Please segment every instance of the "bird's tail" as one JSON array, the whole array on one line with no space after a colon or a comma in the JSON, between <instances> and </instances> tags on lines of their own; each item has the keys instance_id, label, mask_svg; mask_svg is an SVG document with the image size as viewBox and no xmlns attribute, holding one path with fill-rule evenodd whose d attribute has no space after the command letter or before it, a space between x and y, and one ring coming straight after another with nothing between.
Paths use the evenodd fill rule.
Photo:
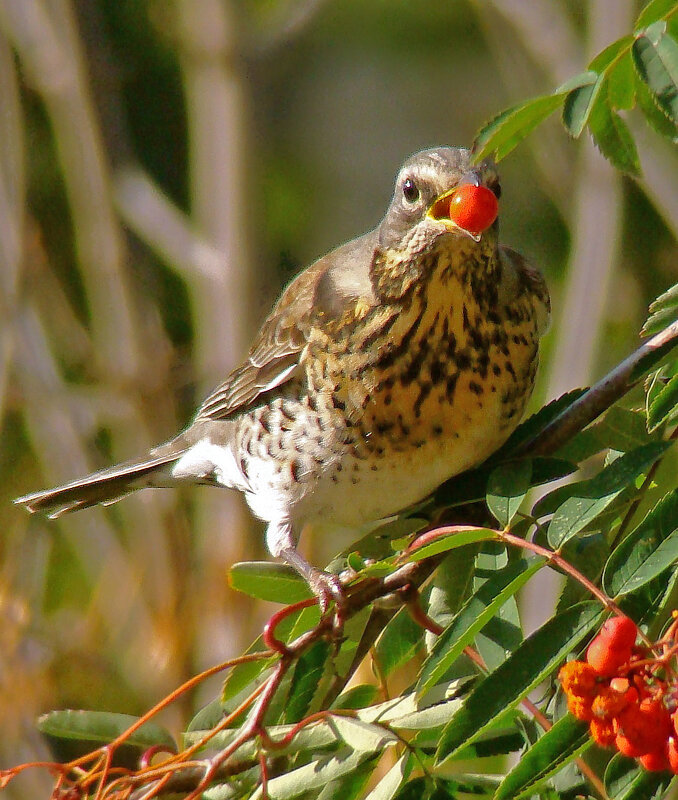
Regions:
<instances>
[{"instance_id":1,"label":"bird's tail","mask_svg":"<svg viewBox=\"0 0 678 800\"><path fill-rule=\"evenodd\" d=\"M56 518L65 513L82 509L98 504L106 505L114 502L132 491L150 486L170 485L165 481L169 476L167 467L177 461L184 451L170 448L161 448L142 460L129 461L94 473L81 479L54 488L32 493L18 498L13 502L24 506L31 512L40 512L46 514L51 518Z\"/></svg>"}]
</instances>

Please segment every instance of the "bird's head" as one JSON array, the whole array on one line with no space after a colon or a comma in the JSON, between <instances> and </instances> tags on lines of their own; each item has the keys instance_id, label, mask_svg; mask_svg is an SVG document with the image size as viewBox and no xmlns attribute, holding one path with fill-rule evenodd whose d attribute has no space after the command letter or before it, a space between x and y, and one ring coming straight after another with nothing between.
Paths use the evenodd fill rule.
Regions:
<instances>
[{"instance_id":1,"label":"bird's head","mask_svg":"<svg viewBox=\"0 0 678 800\"><path fill-rule=\"evenodd\" d=\"M419 152L412 156L404 163L397 176L393 198L379 229L379 246L381 250L411 254L430 251L441 236L454 237L468 244L486 239L496 242L497 228L497 201L500 195L500 187L495 165L490 159L472 166L470 150L461 148L440 147Z\"/></svg>"}]
</instances>

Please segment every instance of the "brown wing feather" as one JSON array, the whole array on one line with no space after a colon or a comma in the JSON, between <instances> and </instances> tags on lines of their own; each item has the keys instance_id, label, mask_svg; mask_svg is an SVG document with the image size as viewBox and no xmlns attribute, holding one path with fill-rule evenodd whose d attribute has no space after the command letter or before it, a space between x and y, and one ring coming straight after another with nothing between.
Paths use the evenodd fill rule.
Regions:
<instances>
[{"instance_id":1,"label":"brown wing feather","mask_svg":"<svg viewBox=\"0 0 678 800\"><path fill-rule=\"evenodd\" d=\"M297 276L283 293L263 325L244 362L232 371L223 383L203 402L196 419L223 420L243 411L265 393L284 384L298 374L298 369L312 324L322 316L329 318L342 313L345 303L361 298L374 302L369 276L369 267L374 249L374 234L370 233L339 248L319 260Z\"/></svg>"}]
</instances>

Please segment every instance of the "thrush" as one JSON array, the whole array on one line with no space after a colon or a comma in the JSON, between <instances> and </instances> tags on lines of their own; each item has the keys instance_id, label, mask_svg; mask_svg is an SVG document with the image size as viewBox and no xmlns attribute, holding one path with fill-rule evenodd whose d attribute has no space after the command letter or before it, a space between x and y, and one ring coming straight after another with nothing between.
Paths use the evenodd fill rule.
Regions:
<instances>
[{"instance_id":1,"label":"thrush","mask_svg":"<svg viewBox=\"0 0 678 800\"><path fill-rule=\"evenodd\" d=\"M450 205L463 187L479 187L500 197L499 177L491 160L473 166L468 149L441 147L414 154L399 170L392 200L381 223L373 230L333 250L303 271L290 283L263 324L244 362L204 401L189 427L141 458L111 467L65 485L21 497L14 501L51 517L115 500L136 489L184 484L208 484L242 490L254 514L267 523L266 543L271 554L286 561L305 577L324 605L342 596L339 580L309 564L296 549L301 528L323 521L353 526L387 517L422 499L445 480L485 460L515 429L533 388L538 359L538 343L549 322L549 297L543 278L515 251L498 243L498 220L479 231L454 221Z\"/></svg>"}]
</instances>

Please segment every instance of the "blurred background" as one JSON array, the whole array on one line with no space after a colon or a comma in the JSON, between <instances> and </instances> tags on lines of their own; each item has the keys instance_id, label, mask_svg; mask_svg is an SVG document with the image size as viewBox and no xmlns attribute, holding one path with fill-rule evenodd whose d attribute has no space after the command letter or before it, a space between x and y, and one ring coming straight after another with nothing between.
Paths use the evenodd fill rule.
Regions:
<instances>
[{"instance_id":1,"label":"blurred background","mask_svg":"<svg viewBox=\"0 0 678 800\"><path fill-rule=\"evenodd\" d=\"M0 768L47 755L33 725L39 712L65 706L141 713L188 676L241 650L256 636L268 609L230 591L225 577L230 563L265 557L261 529L234 494L209 490L142 492L110 508L89 510L54 523L34 517L11 505L12 498L143 452L183 428L203 396L236 364L285 281L319 255L376 225L385 211L399 164L413 151L439 144L470 145L478 127L507 106L552 89L584 68L605 45L629 32L641 4L627 0L449 0L435 4L390 0L1 0L0 5L0 656ZM639 147L644 179L628 180L614 171L587 141L571 142L556 118L541 127L502 164L501 236L544 270L556 310L533 405L600 376L635 347L648 302L676 280L677 154L631 113L628 118ZM198 704L217 692L216 683L163 718L176 733ZM50 782L35 773L10 786L8 797L42 796ZM304 543L310 558L324 564L341 546L319 541Z\"/></svg>"}]
</instances>

